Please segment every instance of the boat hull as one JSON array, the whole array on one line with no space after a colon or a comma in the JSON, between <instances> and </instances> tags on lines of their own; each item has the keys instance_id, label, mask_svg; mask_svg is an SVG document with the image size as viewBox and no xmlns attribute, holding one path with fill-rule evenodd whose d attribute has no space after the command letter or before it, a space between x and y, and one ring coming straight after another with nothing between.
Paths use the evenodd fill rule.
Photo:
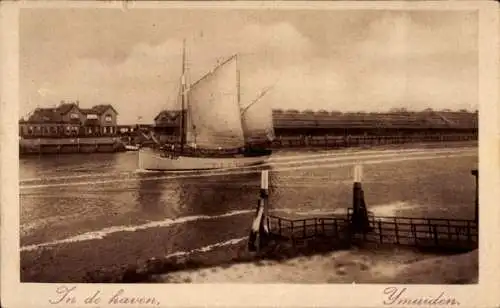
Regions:
<instances>
[{"instance_id":1,"label":"boat hull","mask_svg":"<svg viewBox=\"0 0 500 308\"><path fill-rule=\"evenodd\" d=\"M220 157L202 157L180 156L172 157L164 156L159 150L148 148L143 148L139 150L139 169L148 170L164 171L183 170L205 170L218 169L235 168L262 164L266 162L270 155L250 156Z\"/></svg>"}]
</instances>

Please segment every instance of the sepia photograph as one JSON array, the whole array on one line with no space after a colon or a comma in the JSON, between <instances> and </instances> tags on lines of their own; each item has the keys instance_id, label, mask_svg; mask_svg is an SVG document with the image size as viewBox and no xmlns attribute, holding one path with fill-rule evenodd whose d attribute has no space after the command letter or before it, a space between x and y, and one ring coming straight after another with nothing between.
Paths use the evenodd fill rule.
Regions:
<instances>
[{"instance_id":1,"label":"sepia photograph","mask_svg":"<svg viewBox=\"0 0 500 308\"><path fill-rule=\"evenodd\" d=\"M332 9L314 6L203 5L197 4L159 7L127 3L116 6L21 7L18 11L18 113L15 117L18 164L9 163L18 175L18 204L8 204L10 208L18 207L18 283L50 284L50 305L79 304L73 284L197 285L201 284L390 285L379 292L383 305L457 306L463 301L450 293L436 291L426 297L411 296L405 285L478 285L480 261L479 203L479 115L481 95L481 43L480 10L471 6L458 9L417 9L403 6ZM157 306L165 303L151 297L127 297L123 288L102 299L104 304ZM89 302L97 305L99 290Z\"/></svg>"}]
</instances>

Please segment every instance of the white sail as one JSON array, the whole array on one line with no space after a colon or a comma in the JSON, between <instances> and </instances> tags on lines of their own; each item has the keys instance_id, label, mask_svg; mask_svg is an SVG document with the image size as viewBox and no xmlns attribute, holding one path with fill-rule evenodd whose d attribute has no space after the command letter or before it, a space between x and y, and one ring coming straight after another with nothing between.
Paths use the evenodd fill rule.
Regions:
<instances>
[{"instance_id":1,"label":"white sail","mask_svg":"<svg viewBox=\"0 0 500 308\"><path fill-rule=\"evenodd\" d=\"M246 143L258 143L270 141L274 140L275 135L274 131L272 114L272 110L268 104L255 104L243 111L242 117L243 125L245 132Z\"/></svg>"},{"instance_id":2,"label":"white sail","mask_svg":"<svg viewBox=\"0 0 500 308\"><path fill-rule=\"evenodd\" d=\"M246 143L260 143L274 140L275 138L274 127L273 122L272 109L270 105L265 103L260 102L272 87L269 87L261 92L259 96L242 109L242 120L245 133Z\"/></svg>"},{"instance_id":3,"label":"white sail","mask_svg":"<svg viewBox=\"0 0 500 308\"><path fill-rule=\"evenodd\" d=\"M186 137L186 143L193 146L194 144L198 148L214 149L221 148L232 148L243 147L245 143L239 104L238 103L237 65L236 58L233 57L202 78L191 86L188 90L187 99L188 110L187 114Z\"/></svg>"}]
</instances>

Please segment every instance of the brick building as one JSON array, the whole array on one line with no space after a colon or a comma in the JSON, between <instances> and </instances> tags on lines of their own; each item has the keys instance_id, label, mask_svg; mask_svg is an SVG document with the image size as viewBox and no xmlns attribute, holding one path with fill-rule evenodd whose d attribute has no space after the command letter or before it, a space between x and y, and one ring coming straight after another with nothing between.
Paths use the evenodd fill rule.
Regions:
<instances>
[{"instance_id":1,"label":"brick building","mask_svg":"<svg viewBox=\"0 0 500 308\"><path fill-rule=\"evenodd\" d=\"M78 100L75 102L61 102L58 107L48 108L36 108L27 119L21 119L19 122L19 135L24 138L57 137L84 136L110 136L116 134L117 130L117 120L118 112L110 105L97 105L90 108L80 108Z\"/></svg>"}]
</instances>

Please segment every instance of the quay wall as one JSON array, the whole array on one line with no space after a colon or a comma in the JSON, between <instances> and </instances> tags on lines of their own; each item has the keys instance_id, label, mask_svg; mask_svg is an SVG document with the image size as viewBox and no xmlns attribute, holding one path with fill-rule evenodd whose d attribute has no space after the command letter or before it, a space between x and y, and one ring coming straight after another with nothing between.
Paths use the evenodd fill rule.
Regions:
<instances>
[{"instance_id":1,"label":"quay wall","mask_svg":"<svg viewBox=\"0 0 500 308\"><path fill-rule=\"evenodd\" d=\"M360 147L369 147L389 145L398 145L424 143L471 142L477 141L477 133L449 133L447 134L415 134L381 135L335 136L330 135L316 136L297 135L293 136L287 135L278 135L270 146L272 149L303 148L315 148L330 149ZM19 155L40 154L88 153L108 153L125 151L124 145L129 142L119 137L95 137L93 138L24 138L19 140ZM147 145L148 141L141 138L133 138L131 142ZM177 138L167 138L172 141Z\"/></svg>"},{"instance_id":2,"label":"quay wall","mask_svg":"<svg viewBox=\"0 0 500 308\"><path fill-rule=\"evenodd\" d=\"M104 153L118 152L124 150L124 143L117 137L92 137L90 138L23 138L19 140L19 151L20 155L39 154L54 154L77 153L95 153L99 152Z\"/></svg>"}]
</instances>

